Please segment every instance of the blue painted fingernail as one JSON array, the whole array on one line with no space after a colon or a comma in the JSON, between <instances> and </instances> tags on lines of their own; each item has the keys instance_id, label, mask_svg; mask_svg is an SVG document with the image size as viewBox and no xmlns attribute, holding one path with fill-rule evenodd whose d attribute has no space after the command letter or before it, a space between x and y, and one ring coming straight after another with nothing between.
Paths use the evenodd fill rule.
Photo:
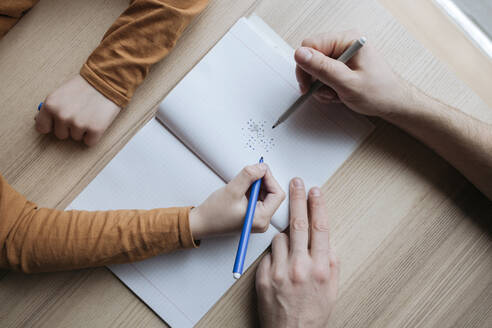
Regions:
<instances>
[{"instance_id":1,"label":"blue painted fingernail","mask_svg":"<svg viewBox=\"0 0 492 328\"><path fill-rule=\"evenodd\" d=\"M38 111L40 111L43 105L43 102L41 102L38 106Z\"/></svg>"}]
</instances>

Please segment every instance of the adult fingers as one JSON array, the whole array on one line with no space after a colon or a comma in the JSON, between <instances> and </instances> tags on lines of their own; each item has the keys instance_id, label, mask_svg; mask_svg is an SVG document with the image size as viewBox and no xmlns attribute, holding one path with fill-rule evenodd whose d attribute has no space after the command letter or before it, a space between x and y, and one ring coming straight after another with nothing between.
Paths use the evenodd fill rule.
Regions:
<instances>
[{"instance_id":1,"label":"adult fingers","mask_svg":"<svg viewBox=\"0 0 492 328\"><path fill-rule=\"evenodd\" d=\"M355 77L355 73L347 66L343 63L327 56L320 52L314 49L306 47L301 47L296 50L295 55L295 59L298 65L310 75L336 90L340 87L344 86L351 79Z\"/></svg>"},{"instance_id":2,"label":"adult fingers","mask_svg":"<svg viewBox=\"0 0 492 328\"><path fill-rule=\"evenodd\" d=\"M305 94L309 89L312 83L313 83L313 79L312 76L305 71L300 67L296 64L296 78L298 82L301 92L301 93Z\"/></svg>"},{"instance_id":3,"label":"adult fingers","mask_svg":"<svg viewBox=\"0 0 492 328\"><path fill-rule=\"evenodd\" d=\"M329 255L330 275L330 279L334 284L336 287L338 284L340 273L340 262L337 255L331 250Z\"/></svg>"},{"instance_id":4,"label":"adult fingers","mask_svg":"<svg viewBox=\"0 0 492 328\"><path fill-rule=\"evenodd\" d=\"M256 180L263 178L267 170L267 165L263 163L258 163L260 164L256 164L244 167L236 177L235 177L228 183L226 187L230 193L237 197L243 197L247 191Z\"/></svg>"},{"instance_id":5,"label":"adult fingers","mask_svg":"<svg viewBox=\"0 0 492 328\"><path fill-rule=\"evenodd\" d=\"M329 33L325 33L304 39L301 46L315 49L319 51L325 55L333 58L337 58L351 45L354 40L358 39L362 36L360 32L353 30L341 32L335 34Z\"/></svg>"},{"instance_id":6,"label":"adult fingers","mask_svg":"<svg viewBox=\"0 0 492 328\"><path fill-rule=\"evenodd\" d=\"M272 259L271 254L266 254L262 259L259 264L256 273L256 279L255 283L257 291L262 292L266 287L267 289L270 285L270 277L271 265Z\"/></svg>"},{"instance_id":7,"label":"adult fingers","mask_svg":"<svg viewBox=\"0 0 492 328\"><path fill-rule=\"evenodd\" d=\"M311 219L311 254L314 256L320 256L326 258L330 250L329 227L329 221L327 211L319 187L315 187L310 190L308 200L310 217Z\"/></svg>"},{"instance_id":8,"label":"adult fingers","mask_svg":"<svg viewBox=\"0 0 492 328\"><path fill-rule=\"evenodd\" d=\"M318 101L322 103L330 103L335 101L339 101L339 99L337 93L331 88L325 85L322 86L322 87L317 90L313 93L313 97Z\"/></svg>"},{"instance_id":9,"label":"adult fingers","mask_svg":"<svg viewBox=\"0 0 492 328\"><path fill-rule=\"evenodd\" d=\"M306 196L305 188L302 179L298 178L293 178L289 186L290 192L290 250L294 253L307 253L309 234L309 227L307 211Z\"/></svg>"},{"instance_id":10,"label":"adult fingers","mask_svg":"<svg viewBox=\"0 0 492 328\"><path fill-rule=\"evenodd\" d=\"M340 101L338 96L336 92L330 86L324 85L317 90L313 93L313 97L318 101L322 103L330 103L336 101ZM300 91L304 94L308 92L313 82L312 76L306 72L300 67L296 65L296 77L299 85Z\"/></svg>"},{"instance_id":11,"label":"adult fingers","mask_svg":"<svg viewBox=\"0 0 492 328\"><path fill-rule=\"evenodd\" d=\"M289 247L288 243L289 241L287 235L284 233L279 233L273 238L272 245L272 266L276 268L276 270L288 267L287 266L288 255Z\"/></svg>"},{"instance_id":12,"label":"adult fingers","mask_svg":"<svg viewBox=\"0 0 492 328\"><path fill-rule=\"evenodd\" d=\"M37 131L42 134L46 134L51 132L53 127L53 120L51 115L49 111L45 109L45 106L43 105L38 113L36 117L36 121L35 126Z\"/></svg>"},{"instance_id":13,"label":"adult fingers","mask_svg":"<svg viewBox=\"0 0 492 328\"><path fill-rule=\"evenodd\" d=\"M357 32L341 32L343 33L332 34L326 33L317 35L303 40L302 47L308 47L317 50L327 56L333 58L337 58L348 48L355 38L355 35L358 35ZM296 76L302 93L306 93L308 91L311 84L315 79L311 75L298 65L296 67Z\"/></svg>"}]
</instances>

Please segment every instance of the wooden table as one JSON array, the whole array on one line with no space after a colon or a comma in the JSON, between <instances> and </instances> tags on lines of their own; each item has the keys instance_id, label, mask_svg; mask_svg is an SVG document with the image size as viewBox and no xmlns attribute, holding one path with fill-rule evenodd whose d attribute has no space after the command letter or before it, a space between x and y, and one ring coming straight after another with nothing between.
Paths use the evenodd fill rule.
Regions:
<instances>
[{"instance_id":1,"label":"wooden table","mask_svg":"<svg viewBox=\"0 0 492 328\"><path fill-rule=\"evenodd\" d=\"M212 0L208 9L197 18L187 30L173 53L154 68L127 110L123 111L100 144L90 149L72 142L61 142L50 136L39 136L33 128L33 119L37 105L49 92L74 75L110 24L128 4L127 0L99 1L42 0L0 43L0 171L14 187L41 205L64 208L152 115L156 105L239 17L256 12L294 47L305 37L318 32L358 28L373 42L396 71L430 94L488 122L492 122L492 65L429 0L362 0L257 0ZM333 241L342 263L339 301L332 317L332 327L429 327L492 327L492 204L451 167L423 145L389 124L376 120L376 130L336 174L323 187L333 224ZM158 327L166 325L105 268L62 273L27 275L0 271L0 326L93 327ZM254 267L214 307L202 320L198 326L225 327L253 326L257 324L253 276ZM382 6L387 7L412 34L408 33ZM419 40L439 58L441 63L412 37Z\"/></svg>"}]
</instances>

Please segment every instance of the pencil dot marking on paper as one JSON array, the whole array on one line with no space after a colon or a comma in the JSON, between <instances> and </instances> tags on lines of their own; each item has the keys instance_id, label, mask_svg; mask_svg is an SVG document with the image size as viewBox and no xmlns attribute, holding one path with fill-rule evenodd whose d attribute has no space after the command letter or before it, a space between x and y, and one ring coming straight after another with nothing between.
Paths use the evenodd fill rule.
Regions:
<instances>
[{"instance_id":1,"label":"pencil dot marking on paper","mask_svg":"<svg viewBox=\"0 0 492 328\"><path fill-rule=\"evenodd\" d=\"M245 148L248 148L253 151L257 149L261 149L266 152L270 151L275 147L274 138L268 136L265 132L266 121L249 119L245 124L245 127L241 128L244 140L245 140ZM268 132L271 130L267 130Z\"/></svg>"}]
</instances>

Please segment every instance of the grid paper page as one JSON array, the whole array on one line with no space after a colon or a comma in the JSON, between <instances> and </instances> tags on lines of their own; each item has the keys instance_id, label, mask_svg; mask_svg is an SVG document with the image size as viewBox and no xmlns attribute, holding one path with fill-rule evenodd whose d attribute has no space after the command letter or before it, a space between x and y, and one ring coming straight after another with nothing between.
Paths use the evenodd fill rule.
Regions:
<instances>
[{"instance_id":1,"label":"grid paper page","mask_svg":"<svg viewBox=\"0 0 492 328\"><path fill-rule=\"evenodd\" d=\"M279 53L281 47L275 48L271 46L272 41L264 38L273 31L260 35L251 26L252 22L242 17L201 61L180 81L159 106L158 118L227 182L245 165L255 163L263 155L283 189L288 191L288 181L295 176L301 176L308 187L324 183L342 164L372 130L373 126L366 119L351 112L342 105L334 105L324 108L314 100L309 101L284 123L275 129L270 128L276 120L300 95L295 76L295 64L291 54ZM288 226L288 202L284 202L272 221L277 230L282 230Z\"/></svg>"},{"instance_id":2,"label":"grid paper page","mask_svg":"<svg viewBox=\"0 0 492 328\"><path fill-rule=\"evenodd\" d=\"M163 207L197 205L203 201L211 192L223 186L224 182L155 119L151 119L129 142L72 203L69 207L73 209L98 210L143 208L147 209ZM131 264L117 265L109 267L127 286L169 324L175 327L192 327L212 307L234 282L232 271L239 235L203 240L198 249L178 251ZM273 237L278 231L271 226L265 234L253 234L249 245L245 269L269 246Z\"/></svg>"}]
</instances>

